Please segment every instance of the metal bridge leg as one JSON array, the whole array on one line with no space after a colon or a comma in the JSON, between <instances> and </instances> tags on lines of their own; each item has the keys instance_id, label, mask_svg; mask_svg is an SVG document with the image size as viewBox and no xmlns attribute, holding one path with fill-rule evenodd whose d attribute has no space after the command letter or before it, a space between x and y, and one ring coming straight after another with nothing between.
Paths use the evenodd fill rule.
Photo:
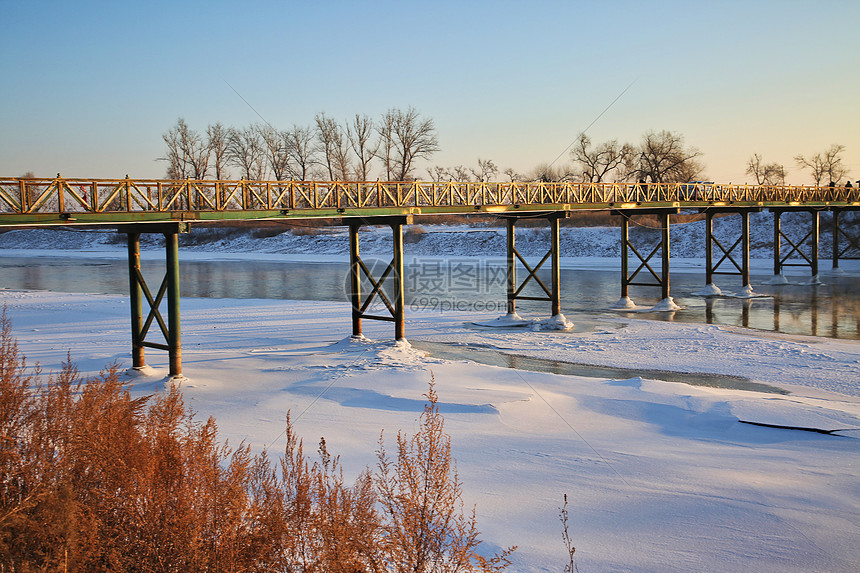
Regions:
<instances>
[{"instance_id":1,"label":"metal bridge leg","mask_svg":"<svg viewBox=\"0 0 860 573\"><path fill-rule=\"evenodd\" d=\"M551 292L552 316L556 316L561 315L560 298L560 228L558 216L553 216L549 218L551 230L551 249L552 281Z\"/></svg>"},{"instance_id":2,"label":"metal bridge leg","mask_svg":"<svg viewBox=\"0 0 860 573\"><path fill-rule=\"evenodd\" d=\"M133 224L118 228L120 232L126 233L128 242L128 258L132 340L132 367L139 370L145 366L145 347L169 351L169 377L174 378L182 378L178 241L178 233L188 231L187 224L169 224L141 225ZM154 296L141 272L140 255L140 237L141 233L159 233L164 236L166 249L166 268L164 277L157 292ZM165 344L145 340L150 328L154 323L158 324L158 329L164 337ZM166 294L169 319L165 322L159 308ZM144 299L148 304L149 312L144 320L143 305Z\"/></svg>"},{"instance_id":3,"label":"metal bridge leg","mask_svg":"<svg viewBox=\"0 0 860 573\"><path fill-rule=\"evenodd\" d=\"M749 217L750 209L736 208L738 209L711 209L706 212L706 280L708 287L703 294L710 295L720 294L720 289L713 284L714 276L718 274L725 275L740 275L743 288L748 295L752 294L752 288L750 284L750 224ZM727 246L722 243L713 233L713 218L716 213L738 214L741 219L741 225L740 236ZM721 271L720 267L726 262L730 263L735 269L730 271ZM723 256L715 263L714 258L715 246L719 248ZM738 247L741 251L738 261L737 252Z\"/></svg>"},{"instance_id":4,"label":"metal bridge leg","mask_svg":"<svg viewBox=\"0 0 860 573\"><path fill-rule=\"evenodd\" d=\"M839 265L839 220L840 212L837 208L832 211L833 216L832 225L832 269L838 269Z\"/></svg>"},{"instance_id":5,"label":"metal bridge leg","mask_svg":"<svg viewBox=\"0 0 860 573\"><path fill-rule=\"evenodd\" d=\"M396 340L405 339L405 296L403 239L402 226L411 222L411 217L381 217L374 219L362 219L357 222L349 222L350 257L349 298L351 305L352 331L354 336L362 336L362 319L387 321L394 323ZM381 276L373 277L373 268L368 268L360 256L359 241L359 229L364 224L373 225L387 225L392 229L393 239L393 258ZM374 315L367 312L373 300L380 300L389 315ZM361 280L364 276L372 286L368 295L362 300ZM385 285L392 285L393 280L393 288L385 292ZM393 294L393 302L389 296Z\"/></svg>"},{"instance_id":6,"label":"metal bridge leg","mask_svg":"<svg viewBox=\"0 0 860 573\"><path fill-rule=\"evenodd\" d=\"M139 370L145 366L145 350L143 344L143 338L142 327L143 323L142 290L138 277L140 273L140 250L139 233L127 233L128 249L129 283L131 318L132 344L132 367Z\"/></svg>"},{"instance_id":7,"label":"metal bridge leg","mask_svg":"<svg viewBox=\"0 0 860 573\"><path fill-rule=\"evenodd\" d=\"M669 222L670 216L669 212L662 212L660 216L662 236L662 264L661 273L662 277L661 286L662 300L667 300L670 296L670 224Z\"/></svg>"},{"instance_id":8,"label":"metal bridge leg","mask_svg":"<svg viewBox=\"0 0 860 573\"><path fill-rule=\"evenodd\" d=\"M357 337L362 336L361 310L361 289L359 258L359 242L358 235L360 224L351 223L349 227L350 253L350 299L352 310L352 336Z\"/></svg>"},{"instance_id":9,"label":"metal bridge leg","mask_svg":"<svg viewBox=\"0 0 860 573\"><path fill-rule=\"evenodd\" d=\"M814 281L816 281L819 274L819 259L820 225L820 215L819 211L815 210L810 212L812 219L812 235L811 239L812 243L811 248L812 252L811 261L811 273Z\"/></svg>"},{"instance_id":10,"label":"metal bridge leg","mask_svg":"<svg viewBox=\"0 0 860 573\"><path fill-rule=\"evenodd\" d=\"M622 236L621 241L621 297L622 300L629 298L629 263L628 259L629 253L629 219L623 215L621 223L621 232Z\"/></svg>"},{"instance_id":11,"label":"metal bridge leg","mask_svg":"<svg viewBox=\"0 0 860 573\"><path fill-rule=\"evenodd\" d=\"M749 214L748 210L741 211L742 239L742 268L741 272L742 276L742 283L744 287L750 287L750 237Z\"/></svg>"},{"instance_id":12,"label":"metal bridge leg","mask_svg":"<svg viewBox=\"0 0 860 573\"><path fill-rule=\"evenodd\" d=\"M176 232L164 234L166 247L168 314L168 322L169 336L168 340L169 364L169 377L174 378L182 376L181 354L180 309L179 265L178 250L178 236Z\"/></svg>"},{"instance_id":13,"label":"metal bridge leg","mask_svg":"<svg viewBox=\"0 0 860 573\"><path fill-rule=\"evenodd\" d=\"M516 314L516 300L546 301L551 303L552 316L561 318L565 325L569 325L561 313L560 294L560 228L559 219L568 216L565 212L558 212L544 213L541 218L545 218L550 223L550 247L539 262L534 267L517 251L515 242L517 217L506 218L507 236L506 280L507 296L506 312L509 316ZM547 260L551 261L551 281L547 283L537 275ZM531 281L538 285L544 295L534 296L521 294ZM517 284L516 270L517 260L527 270L527 276L521 284Z\"/></svg>"},{"instance_id":14,"label":"metal bridge leg","mask_svg":"<svg viewBox=\"0 0 860 573\"><path fill-rule=\"evenodd\" d=\"M707 211L706 214L706 265L706 285L713 285L713 280L714 269L713 264L713 211Z\"/></svg>"},{"instance_id":15,"label":"metal bridge leg","mask_svg":"<svg viewBox=\"0 0 860 573\"><path fill-rule=\"evenodd\" d=\"M773 244L774 266L774 276L779 276L782 270L781 263L781 218L782 212L777 210L773 212L774 216L773 231Z\"/></svg>"},{"instance_id":16,"label":"metal bridge leg","mask_svg":"<svg viewBox=\"0 0 860 573\"><path fill-rule=\"evenodd\" d=\"M657 244L650 248L650 252L643 254L630 240L629 219L633 216L621 210L615 210L614 215L621 216L622 250L621 268L622 272L621 283L621 299L610 308L617 310L630 310L636 308L629 297L629 286L661 287L661 301L651 310L660 311L672 311L680 309L671 298L670 283L670 215L679 213L680 209L672 209L642 210L635 215L656 215L660 223L660 238ZM639 261L638 267L630 274L628 256L631 251L635 254ZM644 282L635 280L643 270L647 272L655 282ZM661 267L658 272L650 263L656 256L660 250Z\"/></svg>"},{"instance_id":17,"label":"metal bridge leg","mask_svg":"<svg viewBox=\"0 0 860 573\"><path fill-rule=\"evenodd\" d=\"M395 296L394 311L395 333L395 339L400 340L405 339L405 310L404 303L405 299L404 282L403 244L402 223L397 222L390 225L393 233L393 264Z\"/></svg>"},{"instance_id":18,"label":"metal bridge leg","mask_svg":"<svg viewBox=\"0 0 860 573\"><path fill-rule=\"evenodd\" d=\"M515 232L516 218L506 218L507 233L506 237L507 251L507 273L506 277L507 281L507 314L511 315L516 312L516 301L515 297L516 287L516 272L515 249Z\"/></svg>"}]
</instances>

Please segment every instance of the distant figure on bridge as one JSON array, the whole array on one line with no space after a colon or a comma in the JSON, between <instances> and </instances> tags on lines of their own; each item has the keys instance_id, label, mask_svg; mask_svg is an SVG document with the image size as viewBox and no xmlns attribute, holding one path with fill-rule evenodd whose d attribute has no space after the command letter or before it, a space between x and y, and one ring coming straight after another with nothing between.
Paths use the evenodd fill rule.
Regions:
<instances>
[{"instance_id":1,"label":"distant figure on bridge","mask_svg":"<svg viewBox=\"0 0 860 573\"><path fill-rule=\"evenodd\" d=\"M845 185L846 188L851 188L852 186L852 184L850 180L848 180ZM860 184L860 181L858 181L858 184Z\"/></svg>"}]
</instances>

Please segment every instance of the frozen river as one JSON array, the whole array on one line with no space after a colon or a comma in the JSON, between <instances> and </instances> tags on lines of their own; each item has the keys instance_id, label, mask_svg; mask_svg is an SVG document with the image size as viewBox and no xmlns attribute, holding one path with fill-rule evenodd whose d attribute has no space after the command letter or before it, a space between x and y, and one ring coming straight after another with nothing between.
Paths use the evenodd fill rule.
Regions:
<instances>
[{"instance_id":1,"label":"frozen river","mask_svg":"<svg viewBox=\"0 0 860 573\"><path fill-rule=\"evenodd\" d=\"M621 313L625 316L681 322L712 323L788 333L860 340L860 278L853 276L824 276L822 285L794 284L779 286L766 285L770 275L752 275L752 283L756 292L769 298L744 299L721 297L707 299L693 295L703 287L703 273L673 272L671 276L671 292L676 302L687 308L674 312ZM183 260L181 266L181 293L183 297L239 299L272 299L346 301L345 288L348 265L341 262L209 261ZM458 258L418 258L406 267L407 311L422 309L450 313L460 310L486 312L491 319L505 311L505 261ZM128 272L125 260L54 257L0 257L0 288L80 293L128 294ZM563 269L561 273L562 312L576 323L578 316L620 316L606 309L619 299L620 279L618 271ZM517 311L525 317L546 317L550 311L549 302L517 301ZM639 306L650 306L659 300L659 288L631 287L631 296ZM143 269L153 291L157 289L163 263L143 260ZM726 292L741 291L739 277L722 277L719 286ZM530 287L524 294L541 295L537 289ZM809 279L799 275L793 280L799 284ZM524 279L526 273L520 269L518 279Z\"/></svg>"}]
</instances>

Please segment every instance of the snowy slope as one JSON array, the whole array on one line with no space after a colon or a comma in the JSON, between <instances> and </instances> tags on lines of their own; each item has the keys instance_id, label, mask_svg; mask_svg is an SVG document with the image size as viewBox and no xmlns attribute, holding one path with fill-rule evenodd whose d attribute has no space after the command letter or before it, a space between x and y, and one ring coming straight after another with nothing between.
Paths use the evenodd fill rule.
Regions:
<instances>
[{"instance_id":1,"label":"snowy slope","mask_svg":"<svg viewBox=\"0 0 860 573\"><path fill-rule=\"evenodd\" d=\"M349 243L345 227L323 228L319 232L295 234L286 232L273 236L256 237L254 232L241 233L195 228L191 237L181 237L182 252L241 253L273 253L328 255L347 255ZM501 227L481 227L428 225L421 228L426 232L410 233L407 227L406 255L421 256L484 256L503 257L506 252L505 228ZM47 229L12 230L0 234L0 251L14 249L96 251L124 252L124 238L111 231L77 227L69 230ZM561 227L561 256L617 258L620 253L620 232L618 228L589 227ZM675 258L703 258L705 254L704 221L683 224L673 224L671 228L671 252ZM772 259L773 215L767 212L750 215L751 258ZM525 256L542 256L548 248L549 236L545 228L517 228L517 249ZM387 228L364 227L361 236L362 253L383 254L391 251L391 231ZM714 234L725 246L731 246L740 235L740 216L714 218ZM799 241L809 231L810 215L805 213L788 213L783 216L782 228L785 233ZM633 223L630 236L639 244L655 244L659 239L659 231ZM829 256L831 241L830 232L821 232L820 251L823 257ZM156 245L160 237L143 235L142 242L144 247ZM830 216L825 214L821 221L826 222ZM206 236L213 240L204 242Z\"/></svg>"}]
</instances>

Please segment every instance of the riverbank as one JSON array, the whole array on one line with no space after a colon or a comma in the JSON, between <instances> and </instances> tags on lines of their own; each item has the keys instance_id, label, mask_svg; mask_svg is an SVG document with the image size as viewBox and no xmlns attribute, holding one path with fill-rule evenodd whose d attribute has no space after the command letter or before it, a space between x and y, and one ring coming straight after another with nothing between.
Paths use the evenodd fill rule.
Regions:
<instances>
[{"instance_id":1,"label":"riverbank","mask_svg":"<svg viewBox=\"0 0 860 573\"><path fill-rule=\"evenodd\" d=\"M349 241L345 227L315 227L311 221L305 221L306 226L290 230L267 227L261 229L193 226L191 233L180 235L180 255L186 258L205 257L212 260L252 257L257 260L344 260L348 258ZM506 232L504 227L476 225L413 225L404 227L405 257L478 257L503 259L506 255ZM88 256L117 256L125 254L125 237L113 230L82 227L10 230L0 233L0 253L12 256L45 251L84 253ZM560 255L569 267L592 265L605 259L608 265L620 258L620 230L615 227L561 227ZM682 268L689 264L703 265L705 254L704 221L671 225L671 249L673 263ZM772 268L773 250L773 215L766 212L750 214L750 255L760 266ZM539 227L524 227L517 230L517 248L525 257L543 257L549 246L548 229ZM361 251L369 255L391 255L391 231L386 227L361 227ZM714 236L727 246L733 245L740 232L740 217L714 218ZM783 216L782 228L785 233L800 240L808 231L809 215L805 213L788 213ZM630 229L633 240L647 243L659 240L659 230L633 224ZM159 234L141 236L141 246L144 253L157 248L163 242ZM823 260L830 254L831 233L821 232L819 249Z\"/></svg>"}]
</instances>

